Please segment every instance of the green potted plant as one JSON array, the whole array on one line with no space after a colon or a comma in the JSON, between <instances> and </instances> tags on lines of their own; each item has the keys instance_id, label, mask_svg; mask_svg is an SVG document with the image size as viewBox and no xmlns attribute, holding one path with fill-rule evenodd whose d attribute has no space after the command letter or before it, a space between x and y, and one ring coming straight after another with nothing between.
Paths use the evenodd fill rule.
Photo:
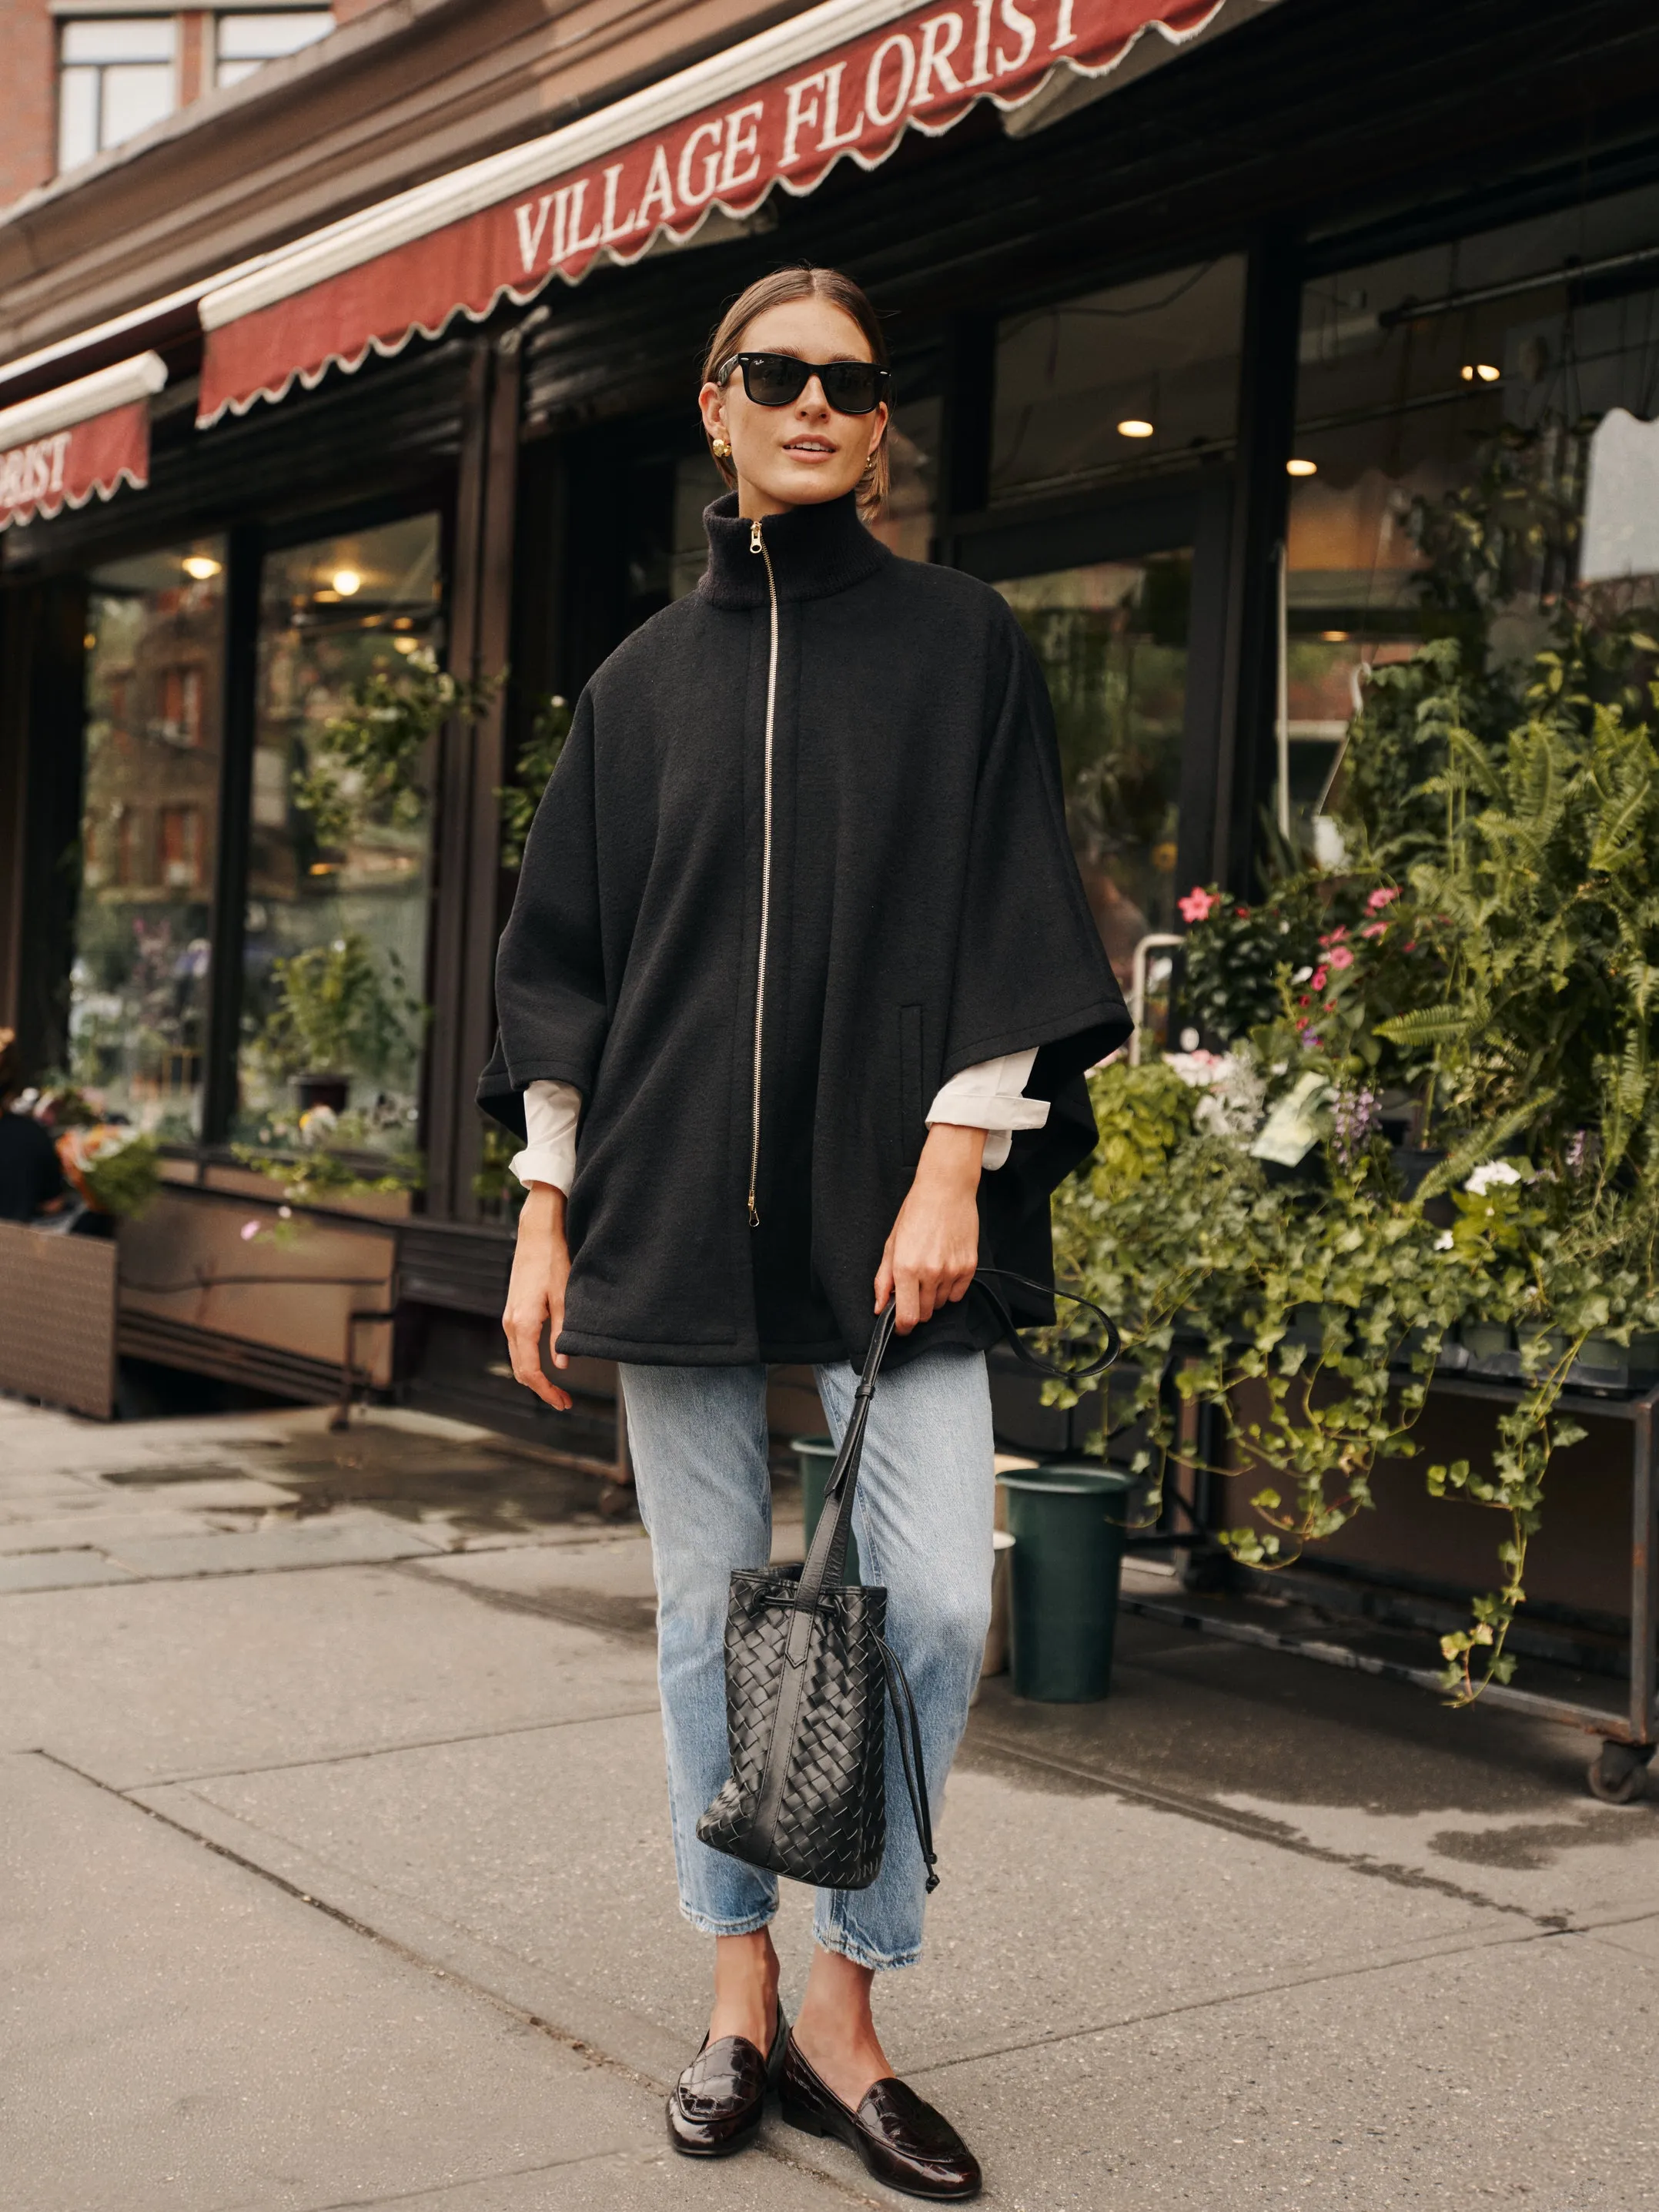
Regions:
<instances>
[{"instance_id":1,"label":"green potted plant","mask_svg":"<svg viewBox=\"0 0 1659 2212\"><path fill-rule=\"evenodd\" d=\"M516 757L514 782L496 788L495 794L501 812L501 866L514 872L521 866L526 842L538 805L559 760L568 735L572 716L568 703L562 696L550 695L538 701L532 716L529 732Z\"/></svg>"},{"instance_id":2,"label":"green potted plant","mask_svg":"<svg viewBox=\"0 0 1659 2212\"><path fill-rule=\"evenodd\" d=\"M338 1115L346 1109L354 1074L375 1081L409 1066L415 1057L416 1029L423 1011L405 986L396 953L386 954L384 966L364 936L352 933L272 963L277 1001L260 1031L257 1048L260 1061L274 1077L292 1082L301 1112L321 1107Z\"/></svg>"},{"instance_id":3,"label":"green potted plant","mask_svg":"<svg viewBox=\"0 0 1659 2212\"><path fill-rule=\"evenodd\" d=\"M352 685L344 708L325 723L303 769L295 771L292 785L295 805L311 816L318 845L337 849L349 846L369 827L410 828L423 819L431 799L428 787L433 741L450 720L475 720L485 711L506 680L504 676L474 684L464 683L441 669L430 649L423 647L394 662L376 667Z\"/></svg>"}]
</instances>

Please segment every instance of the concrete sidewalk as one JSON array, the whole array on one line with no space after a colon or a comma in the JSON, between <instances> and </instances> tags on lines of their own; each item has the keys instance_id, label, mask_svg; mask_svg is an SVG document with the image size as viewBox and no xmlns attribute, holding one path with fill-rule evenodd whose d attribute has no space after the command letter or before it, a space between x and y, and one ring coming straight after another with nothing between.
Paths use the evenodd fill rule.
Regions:
<instances>
[{"instance_id":1,"label":"concrete sidewalk","mask_svg":"<svg viewBox=\"0 0 1659 2212\"><path fill-rule=\"evenodd\" d=\"M661 2132L660 2094L702 2033L708 1957L675 1910L653 1680L648 1553L637 1528L602 1519L599 1488L452 1424L377 1414L337 1438L313 1413L95 1427L0 1400L0 2008L4 2212L284 2212L392 2203L447 2212L719 2206L769 2212L888 2201L848 2154L770 2123L760 2149L713 2168L672 2159ZM883 1985L880 2013L896 2063L959 2122L985 2160L988 2204L1029 2212L1448 2208L1496 2199L1555 2212L1646 2206L1659 2184L1659 1808L1601 1808L1583 1792L1583 1739L1497 1713L1453 1716L1404 1688L1127 1621L1114 1698L1094 1708L1031 1707L988 1682L951 1790L926 1961ZM787 1888L779 1936L792 1995L806 1963L809 1899Z\"/></svg>"}]
</instances>

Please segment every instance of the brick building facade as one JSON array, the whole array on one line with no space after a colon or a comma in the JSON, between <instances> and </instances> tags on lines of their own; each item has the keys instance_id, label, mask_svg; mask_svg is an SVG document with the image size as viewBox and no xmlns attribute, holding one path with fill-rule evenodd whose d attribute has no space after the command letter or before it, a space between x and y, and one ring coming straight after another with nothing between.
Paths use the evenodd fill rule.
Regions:
<instances>
[{"instance_id":1,"label":"brick building facade","mask_svg":"<svg viewBox=\"0 0 1659 2212\"><path fill-rule=\"evenodd\" d=\"M7 129L0 137L0 208L149 131L204 99L232 88L256 69L268 68L380 3L375 0L264 0L259 7L175 8L156 0L0 0L0 80L6 87Z\"/></svg>"}]
</instances>

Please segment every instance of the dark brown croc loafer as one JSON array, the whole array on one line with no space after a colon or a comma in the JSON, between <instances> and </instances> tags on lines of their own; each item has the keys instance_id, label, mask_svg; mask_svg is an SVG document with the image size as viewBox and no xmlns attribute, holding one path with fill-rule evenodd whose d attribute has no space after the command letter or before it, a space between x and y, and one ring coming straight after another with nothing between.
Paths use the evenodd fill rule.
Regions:
<instances>
[{"instance_id":1,"label":"dark brown croc loafer","mask_svg":"<svg viewBox=\"0 0 1659 2212\"><path fill-rule=\"evenodd\" d=\"M682 2074L666 2105L669 2135L676 2150L688 2156L714 2158L727 2155L742 2148L759 2130L768 2088L777 2077L789 2030L780 2005L771 2051L765 2055L749 2039L734 2036L704 2044Z\"/></svg>"},{"instance_id":2,"label":"dark brown croc loafer","mask_svg":"<svg viewBox=\"0 0 1659 2212\"><path fill-rule=\"evenodd\" d=\"M836 2138L856 2150L872 2177L902 2192L927 2199L962 2201L977 2195L982 2184L979 2164L949 2122L898 2077L880 2079L866 2092L855 2113L818 2078L791 2036L784 2051L780 2082L783 2119L803 2132Z\"/></svg>"}]
</instances>

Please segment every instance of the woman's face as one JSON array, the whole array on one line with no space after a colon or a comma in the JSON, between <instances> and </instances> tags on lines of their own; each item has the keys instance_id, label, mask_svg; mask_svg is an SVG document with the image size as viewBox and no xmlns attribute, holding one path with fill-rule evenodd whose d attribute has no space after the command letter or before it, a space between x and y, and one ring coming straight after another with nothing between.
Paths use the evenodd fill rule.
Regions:
<instances>
[{"instance_id":1,"label":"woman's face","mask_svg":"<svg viewBox=\"0 0 1659 2212\"><path fill-rule=\"evenodd\" d=\"M889 410L884 402L864 416L837 414L828 405L819 378L812 376L794 402L783 407L765 408L749 400L740 369L734 369L723 387L705 383L698 398L709 437L727 441L738 481L739 514L749 518L837 499L856 487L884 434ZM816 295L767 308L750 321L741 335L740 349L788 354L814 362L872 359L871 347L855 321L842 309Z\"/></svg>"}]
</instances>

